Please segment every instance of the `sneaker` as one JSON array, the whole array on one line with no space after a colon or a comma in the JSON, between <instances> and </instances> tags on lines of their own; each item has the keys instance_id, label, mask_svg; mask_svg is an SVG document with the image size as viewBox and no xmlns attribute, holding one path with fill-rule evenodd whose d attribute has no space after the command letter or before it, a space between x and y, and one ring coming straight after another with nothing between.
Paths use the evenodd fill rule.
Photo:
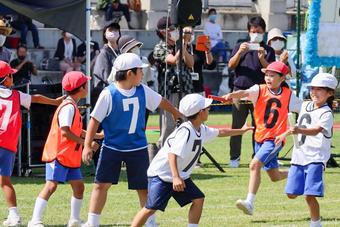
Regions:
<instances>
[{"instance_id":1,"label":"sneaker","mask_svg":"<svg viewBox=\"0 0 340 227\"><path fill-rule=\"evenodd\" d=\"M15 217L11 216L8 216L6 220L3 223L4 226L11 227L16 227L21 226L21 218L19 216Z\"/></svg>"},{"instance_id":2,"label":"sneaker","mask_svg":"<svg viewBox=\"0 0 340 227\"><path fill-rule=\"evenodd\" d=\"M27 227L44 227L44 225L42 221L31 221L33 220L29 221Z\"/></svg>"},{"instance_id":3,"label":"sneaker","mask_svg":"<svg viewBox=\"0 0 340 227\"><path fill-rule=\"evenodd\" d=\"M232 168L238 168L240 164L240 159L238 158L234 160L230 160L229 167Z\"/></svg>"},{"instance_id":4,"label":"sneaker","mask_svg":"<svg viewBox=\"0 0 340 227\"><path fill-rule=\"evenodd\" d=\"M236 201L236 207L244 212L245 214L249 215L253 215L253 206L248 202L244 200L243 200L240 199Z\"/></svg>"},{"instance_id":5,"label":"sneaker","mask_svg":"<svg viewBox=\"0 0 340 227\"><path fill-rule=\"evenodd\" d=\"M83 224L81 224L81 227L96 227L89 224L87 222ZM98 227L99 227L99 226L98 225Z\"/></svg>"},{"instance_id":6,"label":"sneaker","mask_svg":"<svg viewBox=\"0 0 340 227\"><path fill-rule=\"evenodd\" d=\"M155 220L151 220L153 221L149 221L145 223L145 227L158 227L157 222L156 224Z\"/></svg>"},{"instance_id":7,"label":"sneaker","mask_svg":"<svg viewBox=\"0 0 340 227\"><path fill-rule=\"evenodd\" d=\"M75 219L70 219L68 222L68 223L67 227L82 227L82 224L84 224L81 220Z\"/></svg>"}]
</instances>

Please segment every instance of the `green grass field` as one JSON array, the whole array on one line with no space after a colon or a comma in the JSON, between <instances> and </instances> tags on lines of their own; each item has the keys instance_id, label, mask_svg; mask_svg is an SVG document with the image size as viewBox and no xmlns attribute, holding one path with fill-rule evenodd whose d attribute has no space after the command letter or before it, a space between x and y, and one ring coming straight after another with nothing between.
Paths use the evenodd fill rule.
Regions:
<instances>
[{"instance_id":1,"label":"green grass field","mask_svg":"<svg viewBox=\"0 0 340 227\"><path fill-rule=\"evenodd\" d=\"M263 172L262 183L255 204L255 212L253 216L246 216L233 205L237 199L245 197L247 192L248 178L248 164L251 159L251 133L244 135L241 162L241 167L237 169L229 169L227 165L229 158L229 138L218 138L205 146L224 168L226 172L222 173L215 168L206 157L202 155L203 168L195 169L192 178L205 194L206 198L200 226L207 227L225 227L272 226L309 226L309 213L303 197L292 200L287 199L284 193L285 181L274 183L270 182L267 176ZM110 189L107 202L101 218L102 226L128 226L136 212L139 210L136 192L127 190L125 171L123 170L120 183ZM339 211L340 203L340 168L330 168L326 170L325 179L326 184L325 197L319 200L320 204L323 226L340 226L340 215ZM19 178L13 177L14 185L17 193L18 205L25 225L32 214L35 200L44 183L44 178L40 177ZM56 192L49 201L43 220L46 226L65 226L69 216L69 203L71 195L71 189L69 185L60 185ZM165 213L157 212L157 221L160 226L187 226L187 214L189 206L181 208L171 199ZM82 212L82 218L87 219L88 204L92 186L93 177L88 176L85 180L86 187ZM230 124L232 118L227 114L211 114L207 125L223 125ZM333 143L333 154L340 154L340 141L336 139L340 137L340 131L335 131ZM159 135L154 131L148 131L149 142L155 142ZM158 126L158 115L152 115L149 121L149 125ZM7 213L4 202L2 202L0 212L0 219L6 217ZM286 153L291 146L293 140L289 138L286 146L281 152L281 156ZM283 168L289 168L289 162L285 161ZM340 115L336 114L336 122L339 122ZM1 193L0 201L4 201ZM88 167L85 172L90 172ZM336 159L340 164L340 158ZM33 169L33 173L38 171Z\"/></svg>"}]
</instances>

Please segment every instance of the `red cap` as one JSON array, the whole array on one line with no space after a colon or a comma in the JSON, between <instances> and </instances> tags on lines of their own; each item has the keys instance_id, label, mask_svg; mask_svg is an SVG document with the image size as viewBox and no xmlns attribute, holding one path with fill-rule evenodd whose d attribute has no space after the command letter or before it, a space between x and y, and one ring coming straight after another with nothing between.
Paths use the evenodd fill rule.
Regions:
<instances>
[{"instance_id":1,"label":"red cap","mask_svg":"<svg viewBox=\"0 0 340 227\"><path fill-rule=\"evenodd\" d=\"M16 73L18 71L15 69L11 68L9 64L7 62L1 61L0 62L0 78L4 78L6 76L10 74Z\"/></svg>"},{"instance_id":2,"label":"red cap","mask_svg":"<svg viewBox=\"0 0 340 227\"><path fill-rule=\"evenodd\" d=\"M267 68L262 69L262 72L266 73L266 71L273 71L281 74L285 76L286 75L289 73L289 69L287 65L279 61L277 61L270 63L267 67Z\"/></svg>"},{"instance_id":3,"label":"red cap","mask_svg":"<svg viewBox=\"0 0 340 227\"><path fill-rule=\"evenodd\" d=\"M82 72L78 71L72 71L65 74L62 81L62 86L65 91L70 91L74 90L78 88L84 84L89 80L92 78L90 77L85 76Z\"/></svg>"}]
</instances>

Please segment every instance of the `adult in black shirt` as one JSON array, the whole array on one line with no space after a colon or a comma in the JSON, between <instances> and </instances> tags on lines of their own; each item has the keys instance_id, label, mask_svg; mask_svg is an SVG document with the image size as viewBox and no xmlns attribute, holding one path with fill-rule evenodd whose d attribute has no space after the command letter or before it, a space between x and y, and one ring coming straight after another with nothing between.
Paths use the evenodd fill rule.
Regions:
<instances>
[{"instance_id":1,"label":"adult in black shirt","mask_svg":"<svg viewBox=\"0 0 340 227\"><path fill-rule=\"evenodd\" d=\"M31 79L31 74L36 75L37 75L37 69L35 65L30 61L27 58L27 47L23 45L19 45L17 48L17 55L18 57L10 62L10 66L18 70L18 72L14 74L13 78L14 82L14 85L18 85L28 83Z\"/></svg>"},{"instance_id":2,"label":"adult in black shirt","mask_svg":"<svg viewBox=\"0 0 340 227\"><path fill-rule=\"evenodd\" d=\"M264 84L264 74L261 70L262 68L266 68L269 63L275 61L275 52L272 47L266 45L263 39L266 27L265 21L259 16L249 19L247 26L250 39L248 42L240 43L235 46L232 52L228 65L229 69L233 69L235 72L234 91L247 89L256 84ZM245 124L248 114L251 113L253 125L254 125L253 112L253 104L236 103L232 107L232 128L240 128ZM239 164L241 149L242 136L233 136L230 140L230 167L238 168ZM256 45L260 47L255 51Z\"/></svg>"}]
</instances>

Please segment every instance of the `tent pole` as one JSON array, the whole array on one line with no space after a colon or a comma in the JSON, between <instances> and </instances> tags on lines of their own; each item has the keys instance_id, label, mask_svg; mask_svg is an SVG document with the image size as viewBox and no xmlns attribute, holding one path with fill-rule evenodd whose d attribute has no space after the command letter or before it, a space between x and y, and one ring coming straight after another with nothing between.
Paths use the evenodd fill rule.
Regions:
<instances>
[{"instance_id":1,"label":"tent pole","mask_svg":"<svg viewBox=\"0 0 340 227\"><path fill-rule=\"evenodd\" d=\"M90 55L90 44L91 40L90 27L90 15L91 11L90 0L86 0L86 43L86 75L89 76L90 76L90 66L91 62ZM91 90L91 81L88 81L88 94L86 98L86 104L90 104ZM89 123L90 115L90 108L87 108L86 111L86 120L87 124Z\"/></svg>"}]
</instances>

